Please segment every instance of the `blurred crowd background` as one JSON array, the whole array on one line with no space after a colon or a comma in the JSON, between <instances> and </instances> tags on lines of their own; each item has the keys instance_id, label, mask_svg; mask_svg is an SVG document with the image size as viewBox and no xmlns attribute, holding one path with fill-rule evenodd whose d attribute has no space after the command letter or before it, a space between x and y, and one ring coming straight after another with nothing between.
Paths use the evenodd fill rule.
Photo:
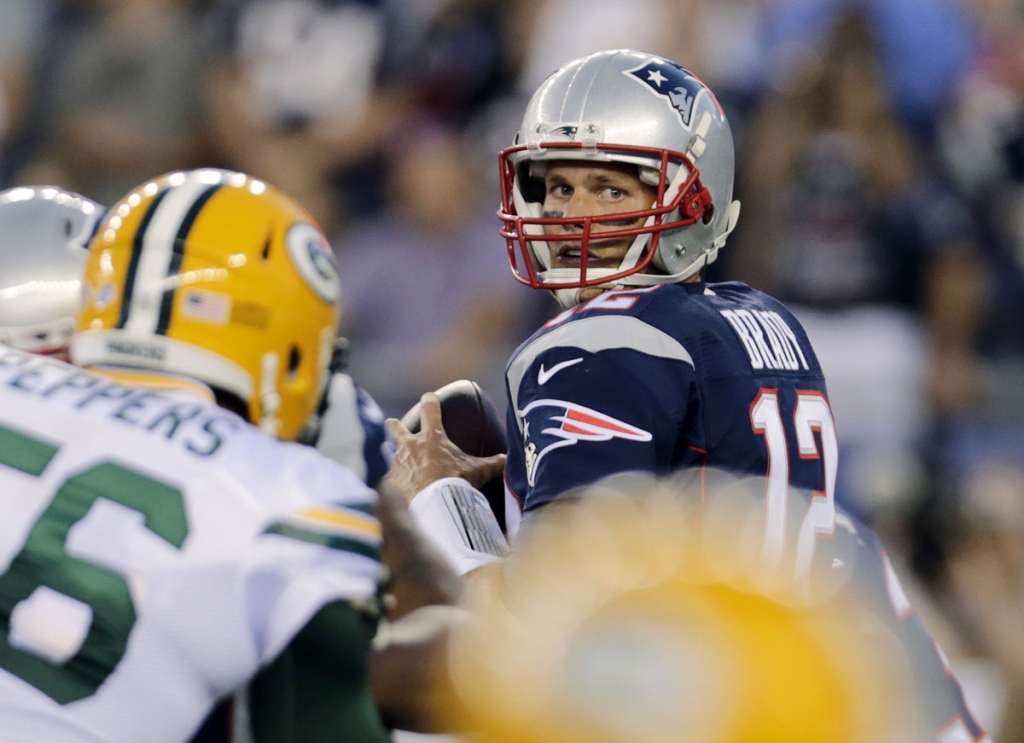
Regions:
<instances>
[{"instance_id":1,"label":"blurred crowd background","mask_svg":"<svg viewBox=\"0 0 1024 743\"><path fill-rule=\"evenodd\" d=\"M913 583L909 590L966 685L977 714L999 741L1024 741L1024 349L1024 0L38 0L0 0L0 186L55 184L109 205L145 179L173 169L210 166L243 169L301 200L333 238L344 282L342 333L352 341L351 371L391 415L400 416L423 392L459 377L476 379L503 405L502 367L512 350L557 309L554 301L513 281L498 232L497 152L512 142L526 99L544 77L565 61L601 48L628 47L665 55L689 68L711 86L728 112L737 144L737 196L743 203L743 218L708 278L743 280L789 304L805 324L826 372L841 444L839 500L878 530Z\"/></svg>"}]
</instances>

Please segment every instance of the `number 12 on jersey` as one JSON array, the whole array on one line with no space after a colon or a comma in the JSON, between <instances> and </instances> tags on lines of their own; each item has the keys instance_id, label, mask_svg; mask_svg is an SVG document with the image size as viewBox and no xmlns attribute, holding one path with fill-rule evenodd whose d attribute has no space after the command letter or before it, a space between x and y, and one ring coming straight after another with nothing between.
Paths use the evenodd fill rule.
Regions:
<instances>
[{"instance_id":1,"label":"number 12 on jersey","mask_svg":"<svg viewBox=\"0 0 1024 743\"><path fill-rule=\"evenodd\" d=\"M798 584L808 580L817 538L834 534L835 524L834 494L838 462L838 445L832 413L824 393L817 391L798 391L796 405L792 415L799 457L804 460L821 459L824 475L823 487L812 491L808 510L801 523L797 537L794 576ZM754 432L764 437L769 461L765 490L766 499L762 556L765 565L770 571L779 565L785 548L790 482L789 447L777 390L763 388L750 406L750 418ZM820 434L821 448L820 452L815 433Z\"/></svg>"}]
</instances>

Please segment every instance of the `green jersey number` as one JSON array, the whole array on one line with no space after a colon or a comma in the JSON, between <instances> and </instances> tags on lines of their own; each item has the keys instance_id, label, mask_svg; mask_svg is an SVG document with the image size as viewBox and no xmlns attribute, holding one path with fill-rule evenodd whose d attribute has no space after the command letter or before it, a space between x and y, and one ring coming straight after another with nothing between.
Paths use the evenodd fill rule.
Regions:
<instances>
[{"instance_id":1,"label":"green jersey number","mask_svg":"<svg viewBox=\"0 0 1024 743\"><path fill-rule=\"evenodd\" d=\"M63 480L52 499L29 531L23 547L0 577L0 665L63 705L92 695L108 677L126 652L129 636L137 618L128 583L121 573L67 554L65 545L70 529L86 515L98 498L114 501L143 515L145 528L180 550L189 530L181 490L107 460L84 469ZM10 643L11 615L17 605L43 586L89 606L92 620L82 643L74 655L61 665ZM0 464L33 477L41 477L58 451L58 447L0 426Z\"/></svg>"}]
</instances>

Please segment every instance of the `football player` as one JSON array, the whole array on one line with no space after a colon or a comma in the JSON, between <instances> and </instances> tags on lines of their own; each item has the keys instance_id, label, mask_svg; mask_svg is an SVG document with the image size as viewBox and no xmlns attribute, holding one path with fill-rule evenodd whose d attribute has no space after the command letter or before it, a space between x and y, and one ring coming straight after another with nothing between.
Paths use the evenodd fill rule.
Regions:
<instances>
[{"instance_id":1,"label":"football player","mask_svg":"<svg viewBox=\"0 0 1024 743\"><path fill-rule=\"evenodd\" d=\"M0 342L24 351L66 359L82 297L82 277L87 255L87 246L106 209L83 196L49 186L16 188L0 193ZM365 483L376 487L389 465L391 444L384 430L384 416L374 400L343 371L345 344L340 340L331 360L332 373L325 393L297 439L316 446L323 454L351 468ZM387 616L394 621L425 605L452 604L462 589L438 555L416 537L405 513L404 500L385 491L376 511L388 536L382 554L389 566ZM407 696L388 681L395 672L407 679L419 666L408 642L385 646L378 640L372 660L374 689L385 714L415 728L421 715L410 715ZM222 741L231 722L232 705L224 704L209 717L196 741ZM433 617L420 617L421 636L448 618L436 609ZM280 690L262 682L274 672L274 668L259 677L260 687L276 695ZM289 662L290 649L279 655L278 665ZM402 629L408 639L411 629Z\"/></svg>"},{"instance_id":2,"label":"football player","mask_svg":"<svg viewBox=\"0 0 1024 743\"><path fill-rule=\"evenodd\" d=\"M0 192L0 342L22 350L65 358L75 324L81 293L81 275L85 264L87 244L105 211L102 206L80 195L55 187L18 187Z\"/></svg>"},{"instance_id":3,"label":"football player","mask_svg":"<svg viewBox=\"0 0 1024 743\"><path fill-rule=\"evenodd\" d=\"M806 583L821 554L818 545L836 535L839 518L833 499L838 459L836 432L822 372L802 326L782 303L742 283L705 283L704 274L735 226L740 206L733 198L734 145L728 122L712 91L691 72L668 60L628 50L604 51L567 63L542 84L529 102L515 143L500 154L503 232L515 278L531 287L551 291L565 309L518 348L506 367L508 451L505 524L514 536L521 518L605 476L636 469L657 474L713 468L765 478L763 513L758 540L761 562L794 583ZM500 558L500 531L483 498L456 478L471 461L452 448L432 445L444 441L435 395L423 401L424 429L415 436L393 425L399 451L392 477L411 500L410 509L463 573ZM984 734L964 705L959 686L917 617L900 601L898 613L888 600L876 602L878 612L914 650L920 680L940 678L943 693L922 694L928 721L942 740L979 740ZM886 585L886 569L874 536L858 525L854 530L876 558L861 562L873 585ZM791 491L814 495L791 503ZM453 509L464 526L451 522Z\"/></svg>"},{"instance_id":4,"label":"football player","mask_svg":"<svg viewBox=\"0 0 1024 743\"><path fill-rule=\"evenodd\" d=\"M327 241L300 205L259 180L239 173L205 170L168 175L139 186L111 209L92 241L84 274L83 305L71 349L77 367L0 345L0 489L7 495L0 506L0 711L5 735L32 740L181 741L193 733L214 705L263 670L250 709L258 740L322 740L326 734L367 741L388 739L369 688L367 658L379 611L381 527L372 511L378 495L354 472L294 443L319 408L328 381L338 315L339 281ZM304 693L284 696L277 680L300 677Z\"/></svg>"},{"instance_id":5,"label":"football player","mask_svg":"<svg viewBox=\"0 0 1024 743\"><path fill-rule=\"evenodd\" d=\"M12 347L34 353L68 359L68 349L82 298L81 275L85 266L88 243L106 211L104 207L83 196L54 186L18 187L0 192L0 341ZM332 376L315 415L311 416L298 438L304 443L315 444L324 454L356 470L370 486L376 485L387 470L389 446L386 442L383 413L372 398L347 375L341 372L346 348L340 341L331 362Z\"/></svg>"},{"instance_id":6,"label":"football player","mask_svg":"<svg viewBox=\"0 0 1024 743\"><path fill-rule=\"evenodd\" d=\"M583 497L541 510L509 559L503 601L480 595L475 607L484 620L455 635L451 655L455 681L481 728L474 740L490 743L524 741L571 743L668 743L685 740L704 743L922 741L916 717L907 714L909 682L905 657L850 595L832 601L808 600L786 591L765 592L742 524L760 519L759 481L723 477L711 485L718 494L713 518L698 518L698 499L686 493L700 482L622 476L593 485Z\"/></svg>"}]
</instances>

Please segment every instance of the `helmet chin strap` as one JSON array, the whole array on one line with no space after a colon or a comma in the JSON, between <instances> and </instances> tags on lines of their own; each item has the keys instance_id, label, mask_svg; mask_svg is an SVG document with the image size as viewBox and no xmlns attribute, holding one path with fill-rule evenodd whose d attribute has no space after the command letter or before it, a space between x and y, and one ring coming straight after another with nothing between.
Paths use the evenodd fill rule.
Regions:
<instances>
[{"instance_id":1,"label":"helmet chin strap","mask_svg":"<svg viewBox=\"0 0 1024 743\"><path fill-rule=\"evenodd\" d=\"M273 436L277 436L280 426L280 421L277 414L280 408L280 396L277 390L277 380L279 368L279 357L277 353L268 352L261 358L261 374L259 391L261 407L261 415L259 423L260 428Z\"/></svg>"},{"instance_id":2,"label":"helmet chin strap","mask_svg":"<svg viewBox=\"0 0 1024 743\"><path fill-rule=\"evenodd\" d=\"M726 222L726 228L714 241L712 247L716 250L723 247L728 237L735 228L737 224L741 209L741 201L734 200L729 204Z\"/></svg>"},{"instance_id":3,"label":"helmet chin strap","mask_svg":"<svg viewBox=\"0 0 1024 743\"><path fill-rule=\"evenodd\" d=\"M581 274L580 269L566 268L560 269L550 269L538 275L542 280L563 283L579 282ZM561 289L550 289L552 294L563 308L568 309L580 303L579 294L586 288L593 287L573 287ZM604 276L610 276L618 272L619 269L601 268L588 271L588 278L600 278ZM604 289L612 288L620 282L616 281L614 285L595 285Z\"/></svg>"},{"instance_id":4,"label":"helmet chin strap","mask_svg":"<svg viewBox=\"0 0 1024 743\"><path fill-rule=\"evenodd\" d=\"M735 228L740 212L740 204L739 200L733 200L727 209L725 230L713 240L711 244L701 255L679 272L672 274L653 274L637 273L623 279L621 283L642 286L647 286L664 283L677 283L689 278L716 260L719 249L724 246L728 237Z\"/></svg>"},{"instance_id":5,"label":"helmet chin strap","mask_svg":"<svg viewBox=\"0 0 1024 743\"><path fill-rule=\"evenodd\" d=\"M579 293L583 290L578 288L571 288L569 289L564 289L550 290L551 294L558 301L559 305L565 309L570 309L580 303Z\"/></svg>"},{"instance_id":6,"label":"helmet chin strap","mask_svg":"<svg viewBox=\"0 0 1024 743\"><path fill-rule=\"evenodd\" d=\"M617 272L631 269L636 266L651 243L653 233L643 233L636 237L620 263ZM690 172L689 168L679 167L663 196L662 204L671 204L678 194L682 184L688 179ZM645 228L651 227L654 223L655 219L652 214L644 223ZM641 169L641 180L648 182L644 175L643 169ZM651 207L659 206L656 201ZM677 210L672 214L678 214Z\"/></svg>"}]
</instances>

